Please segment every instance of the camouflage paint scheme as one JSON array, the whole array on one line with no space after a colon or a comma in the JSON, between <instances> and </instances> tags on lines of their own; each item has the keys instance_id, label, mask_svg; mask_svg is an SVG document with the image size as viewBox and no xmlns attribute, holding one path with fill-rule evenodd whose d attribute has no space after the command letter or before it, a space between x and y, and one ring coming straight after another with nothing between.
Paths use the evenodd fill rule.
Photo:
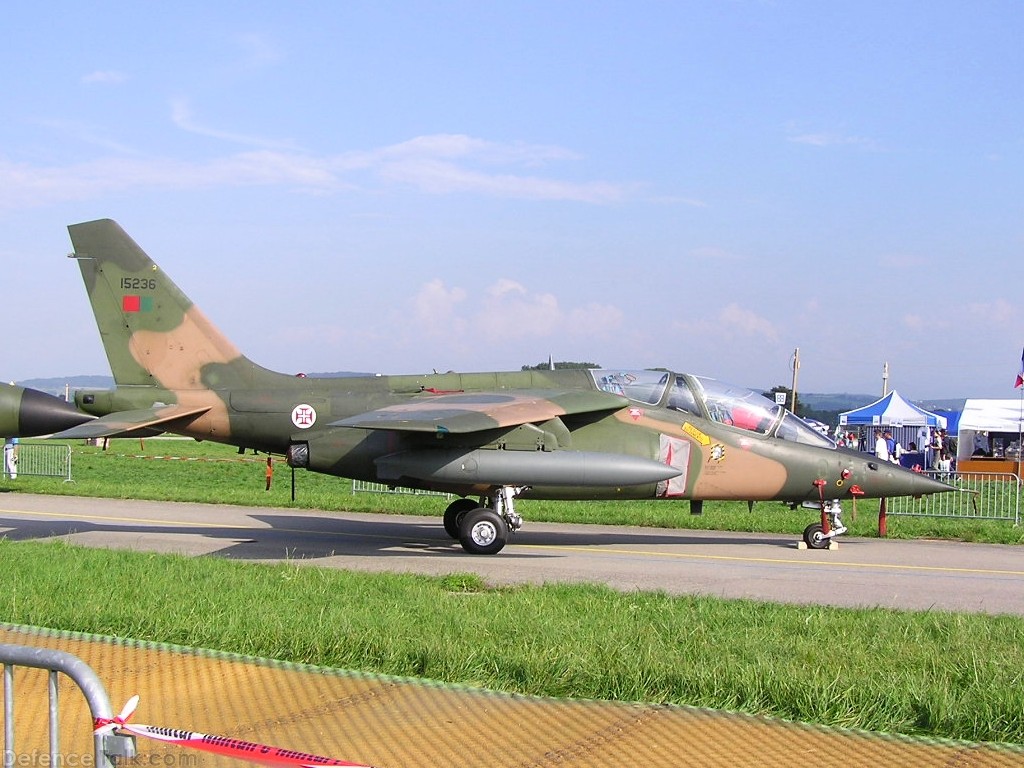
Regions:
<instances>
[{"instance_id":1,"label":"camouflage paint scheme","mask_svg":"<svg viewBox=\"0 0 1024 768\"><path fill-rule=\"evenodd\" d=\"M472 553L497 552L521 522L512 509L513 498L608 499L668 498L693 500L732 499L819 503L836 499L926 494L950 490L946 485L864 454L842 450L787 412L759 395L698 377L661 371L561 370L326 378L298 377L266 370L245 358L114 221L98 220L68 227L117 388L113 390L76 392L77 407L99 418L66 431L64 437L113 436L154 429L286 456L290 465L350 478L480 497L480 504L461 498L445 516L445 528ZM739 426L722 408L748 405L762 422Z\"/></svg>"}]
</instances>

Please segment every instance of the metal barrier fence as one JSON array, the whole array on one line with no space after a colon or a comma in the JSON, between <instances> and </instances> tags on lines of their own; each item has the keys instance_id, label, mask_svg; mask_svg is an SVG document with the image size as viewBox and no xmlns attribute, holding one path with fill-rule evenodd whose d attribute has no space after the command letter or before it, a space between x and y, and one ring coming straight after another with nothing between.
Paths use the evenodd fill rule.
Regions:
<instances>
[{"instance_id":1,"label":"metal barrier fence","mask_svg":"<svg viewBox=\"0 0 1024 768\"><path fill-rule=\"evenodd\" d=\"M401 487L394 487L383 484L357 480L352 480L352 493L378 493L404 495L413 495L440 496L449 498L453 495L449 493Z\"/></svg>"},{"instance_id":2,"label":"metal barrier fence","mask_svg":"<svg viewBox=\"0 0 1024 768\"><path fill-rule=\"evenodd\" d=\"M927 471L928 475L958 488L960 492L935 494L916 499L909 497L889 498L887 511L888 515L947 517L953 518L1013 521L1015 525L1020 525L1020 502L1021 480L1014 474Z\"/></svg>"},{"instance_id":3,"label":"metal barrier fence","mask_svg":"<svg viewBox=\"0 0 1024 768\"><path fill-rule=\"evenodd\" d=\"M959 492L929 495L917 499L910 497L895 497L887 500L887 515L944 517L964 519L995 520L1008 520L1019 526L1021 515L1020 509L1021 481L1014 474L951 472L928 471L923 473L959 488ZM383 493L440 496L451 498L452 494L399 487L392 487L382 484L352 480L352 492Z\"/></svg>"},{"instance_id":4,"label":"metal barrier fence","mask_svg":"<svg viewBox=\"0 0 1024 768\"><path fill-rule=\"evenodd\" d=\"M18 447L17 475L34 476L63 477L66 482L72 482L71 471L71 459L72 451L71 446L63 444L22 443ZM8 477L5 471L3 477Z\"/></svg>"},{"instance_id":5,"label":"metal barrier fence","mask_svg":"<svg viewBox=\"0 0 1024 768\"><path fill-rule=\"evenodd\" d=\"M96 674L84 661L69 653L52 649L6 644L0 644L0 661L3 665L4 707L4 743L3 768L11 768L24 763L15 752L14 737L14 666L30 667L48 671L49 717L49 760L44 763L54 768L64 765L59 745L58 700L58 673L63 673L72 679L83 693L94 721L98 718L111 719L114 715L106 690ZM136 755L134 737L114 734L93 736L95 767L100 768L114 768L116 758L131 759Z\"/></svg>"}]
</instances>

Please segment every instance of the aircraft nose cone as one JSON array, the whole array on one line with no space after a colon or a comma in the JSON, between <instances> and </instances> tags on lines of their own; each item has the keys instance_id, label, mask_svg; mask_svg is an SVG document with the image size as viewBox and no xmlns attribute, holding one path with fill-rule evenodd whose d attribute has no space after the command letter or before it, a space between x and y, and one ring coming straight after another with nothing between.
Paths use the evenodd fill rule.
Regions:
<instances>
[{"instance_id":1,"label":"aircraft nose cone","mask_svg":"<svg viewBox=\"0 0 1024 768\"><path fill-rule=\"evenodd\" d=\"M36 390L28 389L14 385L1 385L0 390L0 437L26 437L51 434L77 425L93 418L79 411L72 405L60 399Z\"/></svg>"},{"instance_id":2,"label":"aircraft nose cone","mask_svg":"<svg viewBox=\"0 0 1024 768\"><path fill-rule=\"evenodd\" d=\"M888 462L872 462L867 470L865 480L865 492L871 497L921 496L957 490L956 488L933 478L923 473L910 470ZM871 464L877 465L877 469L872 469Z\"/></svg>"}]
</instances>

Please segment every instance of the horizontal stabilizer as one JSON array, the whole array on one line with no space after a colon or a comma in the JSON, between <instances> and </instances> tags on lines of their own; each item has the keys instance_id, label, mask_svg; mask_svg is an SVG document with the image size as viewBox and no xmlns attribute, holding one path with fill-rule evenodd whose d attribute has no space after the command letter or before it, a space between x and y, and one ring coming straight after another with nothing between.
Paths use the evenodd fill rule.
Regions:
<instances>
[{"instance_id":1,"label":"horizontal stabilizer","mask_svg":"<svg viewBox=\"0 0 1024 768\"><path fill-rule=\"evenodd\" d=\"M333 422L332 426L419 432L465 434L529 423L538 423L557 417L573 414L617 410L629 404L625 397L595 390L580 391L517 390L513 392L493 391L489 392L434 395L425 394L408 401Z\"/></svg>"},{"instance_id":2,"label":"horizontal stabilizer","mask_svg":"<svg viewBox=\"0 0 1024 768\"><path fill-rule=\"evenodd\" d=\"M172 431L173 424L190 420L207 412L211 406L162 405L149 409L115 412L56 434L54 437L65 439L89 439L132 436L144 431L154 435L164 431Z\"/></svg>"}]
</instances>

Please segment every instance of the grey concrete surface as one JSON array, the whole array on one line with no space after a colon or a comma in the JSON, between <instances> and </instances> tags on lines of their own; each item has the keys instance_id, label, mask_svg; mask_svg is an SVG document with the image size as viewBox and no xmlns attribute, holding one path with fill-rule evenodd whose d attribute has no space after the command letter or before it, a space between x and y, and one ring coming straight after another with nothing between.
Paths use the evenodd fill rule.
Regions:
<instances>
[{"instance_id":1,"label":"grey concrete surface","mask_svg":"<svg viewBox=\"0 0 1024 768\"><path fill-rule=\"evenodd\" d=\"M7 493L0 495L0 535L17 540L63 538L82 545L216 556L262 562L287 560L325 567L434 574L473 572L493 584L568 582L595 582L622 590L661 590L673 594L696 594L792 603L1024 615L1024 547L933 541L900 541L843 537L837 550L799 550L794 536L528 522L499 555L485 557L468 555L444 533L439 517L412 517L267 508L119 500Z\"/></svg>"}]
</instances>

